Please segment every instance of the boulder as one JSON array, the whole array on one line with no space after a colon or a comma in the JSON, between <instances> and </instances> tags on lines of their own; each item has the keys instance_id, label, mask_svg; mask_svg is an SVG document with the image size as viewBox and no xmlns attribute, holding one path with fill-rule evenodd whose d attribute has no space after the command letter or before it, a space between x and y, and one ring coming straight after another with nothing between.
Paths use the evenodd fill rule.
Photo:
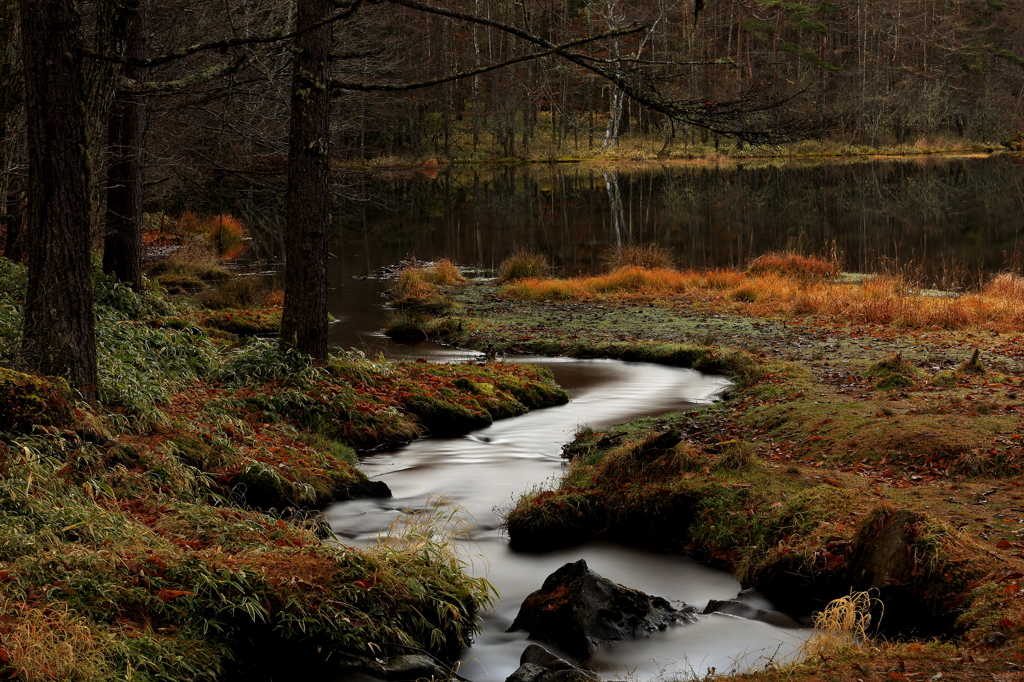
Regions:
<instances>
[{"instance_id":1,"label":"boulder","mask_svg":"<svg viewBox=\"0 0 1024 682\"><path fill-rule=\"evenodd\" d=\"M598 649L616 640L646 637L675 623L688 623L697 621L695 608L684 605L679 609L674 608L667 600L616 584L590 570L583 559L563 566L546 578L541 589L530 594L525 600L509 631L526 630L532 637L544 640L580 660L586 660Z\"/></svg>"},{"instance_id":2,"label":"boulder","mask_svg":"<svg viewBox=\"0 0 1024 682\"><path fill-rule=\"evenodd\" d=\"M520 667L510 676L506 680L506 682L597 682L601 679L596 673L582 669L555 655L538 645L532 643L522 654Z\"/></svg>"},{"instance_id":3,"label":"boulder","mask_svg":"<svg viewBox=\"0 0 1024 682\"><path fill-rule=\"evenodd\" d=\"M797 621L782 612L769 608L770 604L760 593L752 589L742 590L735 598L727 600L710 600L702 613L706 615L716 613L724 614L746 619L762 621L780 627L796 628L800 625Z\"/></svg>"},{"instance_id":4,"label":"boulder","mask_svg":"<svg viewBox=\"0 0 1024 682\"><path fill-rule=\"evenodd\" d=\"M913 581L921 572L915 559L914 542L925 519L924 515L916 511L879 508L872 511L862 524L856 537L851 566L851 582L858 590L906 584Z\"/></svg>"},{"instance_id":5,"label":"boulder","mask_svg":"<svg viewBox=\"0 0 1024 682\"><path fill-rule=\"evenodd\" d=\"M375 671L381 678L390 682L411 682L424 679L443 680L453 679L453 673L448 669L441 666L430 656L419 654L393 656L382 662L380 672Z\"/></svg>"}]
</instances>

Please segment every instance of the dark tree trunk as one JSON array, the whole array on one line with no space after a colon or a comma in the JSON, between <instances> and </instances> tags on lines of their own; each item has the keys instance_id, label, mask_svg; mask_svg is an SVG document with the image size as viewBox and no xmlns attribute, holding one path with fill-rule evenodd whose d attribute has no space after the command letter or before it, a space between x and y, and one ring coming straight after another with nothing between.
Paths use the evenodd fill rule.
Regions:
<instances>
[{"instance_id":1,"label":"dark tree trunk","mask_svg":"<svg viewBox=\"0 0 1024 682\"><path fill-rule=\"evenodd\" d=\"M287 190L285 299L281 333L281 341L318 358L326 357L328 348L327 273L329 204L328 194L329 156L330 67L329 58L333 30L329 24L303 34L298 40L294 65ZM332 0L298 0L298 30L302 30L328 17L332 10Z\"/></svg>"},{"instance_id":2,"label":"dark tree trunk","mask_svg":"<svg viewBox=\"0 0 1024 682\"><path fill-rule=\"evenodd\" d=\"M10 260L16 262L22 261L24 257L24 234L23 227L25 207L24 202L24 180L19 177L14 177L8 186L5 202L5 209L3 217L3 225L5 233L5 239L3 255Z\"/></svg>"},{"instance_id":3,"label":"dark tree trunk","mask_svg":"<svg viewBox=\"0 0 1024 682\"><path fill-rule=\"evenodd\" d=\"M89 203L88 186L90 169L86 144L81 54L82 42L80 17L73 0L35 0L21 4L23 57L28 113L28 235L29 268L22 346L23 361L34 373L65 376L89 398L94 398L98 382L90 262Z\"/></svg>"},{"instance_id":4,"label":"dark tree trunk","mask_svg":"<svg viewBox=\"0 0 1024 682\"><path fill-rule=\"evenodd\" d=\"M137 292L142 286L141 256L142 245L144 146L146 131L146 103L144 95L122 89L115 95L109 120L108 139L110 154L105 220L106 230L104 242L103 270L130 284ZM149 0L140 0L129 25L126 56L139 59L147 59L149 37L148 20ZM123 76L143 83L148 75L148 68L124 66Z\"/></svg>"}]
</instances>

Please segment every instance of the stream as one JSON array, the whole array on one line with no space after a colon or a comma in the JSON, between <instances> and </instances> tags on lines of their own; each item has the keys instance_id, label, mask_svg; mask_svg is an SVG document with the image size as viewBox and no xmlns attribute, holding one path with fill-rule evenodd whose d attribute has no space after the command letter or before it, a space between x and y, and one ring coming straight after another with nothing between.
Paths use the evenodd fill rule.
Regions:
<instances>
[{"instance_id":1,"label":"stream","mask_svg":"<svg viewBox=\"0 0 1024 682\"><path fill-rule=\"evenodd\" d=\"M536 487L554 485L564 466L559 450L581 424L601 429L641 416L701 408L728 384L726 379L685 369L643 363L511 356L505 360L545 364L573 398L569 403L498 421L486 428L455 438L424 438L394 450L375 452L361 458L361 467L369 477L387 482L394 498L357 500L333 505L325 514L340 541L357 546L370 543L406 510L422 510L436 503L439 495L459 506L472 520L471 536L460 544L472 574L488 578L500 595L495 607L483 615L483 631L463 657L458 673L474 682L502 681L518 667L520 655L528 644L526 632L506 633L524 597L541 586L546 576L565 563L583 558L594 571L620 584L703 609L709 600L734 598L741 587L731 575L684 557L650 552L614 543L592 543L539 554L512 551L500 527L502 510L511 507L519 495ZM592 657L587 665L606 679L699 678L712 668L719 672L747 670L792 657L808 633L781 613L773 613L772 623L718 614L702 616L699 623L674 627L643 640L619 642ZM427 343L410 346L392 344L373 330L384 325L380 294L385 283L350 279L332 295L332 314L338 319L331 340L340 347L354 347L396 358L422 358L437 362L467 359L476 355ZM771 610L767 602L756 605Z\"/></svg>"}]
</instances>

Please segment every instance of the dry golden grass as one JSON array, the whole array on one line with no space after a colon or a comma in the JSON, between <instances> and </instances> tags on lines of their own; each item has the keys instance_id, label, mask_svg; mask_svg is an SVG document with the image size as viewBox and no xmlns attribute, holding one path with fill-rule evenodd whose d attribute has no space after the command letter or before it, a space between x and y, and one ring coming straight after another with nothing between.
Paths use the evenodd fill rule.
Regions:
<instances>
[{"instance_id":1,"label":"dry golden grass","mask_svg":"<svg viewBox=\"0 0 1024 682\"><path fill-rule=\"evenodd\" d=\"M20 670L19 678L28 682L60 680L79 682L89 682L113 679L115 675L107 656L109 650L101 632L91 626L87 620L71 611L66 604L55 603L45 607L25 610L20 614L13 628L4 638L13 665Z\"/></svg>"},{"instance_id":2,"label":"dry golden grass","mask_svg":"<svg viewBox=\"0 0 1024 682\"><path fill-rule=\"evenodd\" d=\"M395 298L399 300L437 296L441 293L435 284L429 278L425 269L417 268L404 269L399 273L397 283L395 287Z\"/></svg>"},{"instance_id":3,"label":"dry golden grass","mask_svg":"<svg viewBox=\"0 0 1024 682\"><path fill-rule=\"evenodd\" d=\"M511 255L500 264L498 271L498 280L505 282L509 282L526 279L546 277L551 274L551 266L545 255L523 246L517 246Z\"/></svg>"},{"instance_id":4,"label":"dry golden grass","mask_svg":"<svg viewBox=\"0 0 1024 682\"><path fill-rule=\"evenodd\" d=\"M603 275L562 279L526 279L506 285L502 292L511 297L527 300L580 300L606 298L641 299L670 299L691 304L723 306L754 315L817 315L854 323L890 324L911 328L957 329L979 326L1006 329L1024 325L1024 295L1024 278L1013 275L1001 275L981 291L959 296L923 292L898 275L880 275L866 278L859 282L845 282L786 275L773 271L752 272L724 269L693 271L625 267Z\"/></svg>"},{"instance_id":5,"label":"dry golden grass","mask_svg":"<svg viewBox=\"0 0 1024 682\"><path fill-rule=\"evenodd\" d=\"M604 258L609 270L612 271L633 266L651 269L665 269L674 267L674 260L670 251L655 244L643 244L632 243L621 245L607 253Z\"/></svg>"},{"instance_id":6,"label":"dry golden grass","mask_svg":"<svg viewBox=\"0 0 1024 682\"><path fill-rule=\"evenodd\" d=\"M783 252L771 252L757 257L750 261L747 270L753 274L757 274L773 272L779 274L798 278L821 279L836 277L842 270L841 259L835 251L827 258L816 256L806 256L790 251Z\"/></svg>"},{"instance_id":7,"label":"dry golden grass","mask_svg":"<svg viewBox=\"0 0 1024 682\"><path fill-rule=\"evenodd\" d=\"M464 277L451 260L447 259L441 259L431 268L427 270L428 279L435 284L442 285L451 285L460 284L466 281Z\"/></svg>"},{"instance_id":8,"label":"dry golden grass","mask_svg":"<svg viewBox=\"0 0 1024 682\"><path fill-rule=\"evenodd\" d=\"M803 651L809 657L830 657L843 648L859 645L867 640L867 631L871 621L870 611L873 605L882 603L867 592L852 592L851 594L831 601L823 611L815 613L813 617L814 634L804 643Z\"/></svg>"},{"instance_id":9,"label":"dry golden grass","mask_svg":"<svg viewBox=\"0 0 1024 682\"><path fill-rule=\"evenodd\" d=\"M222 258L227 259L237 258L244 249L247 231L240 221L232 215L223 214L207 219L203 224L203 229L217 254Z\"/></svg>"}]
</instances>

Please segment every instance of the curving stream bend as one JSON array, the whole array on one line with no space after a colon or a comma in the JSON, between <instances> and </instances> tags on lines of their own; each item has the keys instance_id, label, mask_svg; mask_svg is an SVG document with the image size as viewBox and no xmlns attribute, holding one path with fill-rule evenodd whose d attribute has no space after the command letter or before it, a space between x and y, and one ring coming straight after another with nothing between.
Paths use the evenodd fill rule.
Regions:
<instances>
[{"instance_id":1,"label":"curving stream bend","mask_svg":"<svg viewBox=\"0 0 1024 682\"><path fill-rule=\"evenodd\" d=\"M393 451L372 453L361 462L366 475L386 481L395 497L383 500L358 500L335 505L327 511L328 521L341 540L355 545L371 541L405 510L424 508L431 496L446 495L472 515L474 529L462 550L472 558L471 573L487 577L501 594L495 609L483 615L484 631L464 656L459 674L475 682L503 680L518 667L520 655L528 643L526 633L506 633L525 595L539 588L545 577L564 563L584 558L596 572L627 586L703 608L710 599L729 599L741 589L734 577L684 557L652 553L613 543L593 543L542 554L514 552L500 529L501 509L511 505L521 493L558 477L564 464L559 451L578 426L607 427L640 416L690 409L707 403L729 383L724 379L684 369L622 361L515 358L548 366L573 398L569 403L496 422L488 427L457 438L425 438ZM648 679L677 672L683 677L700 677L710 668L722 671L747 669L790 657L805 637L791 620L788 628L714 613L695 625L677 626L648 639L618 643L594 656L587 664L605 679ZM447 353L436 348L416 355L442 360ZM779 613L776 622L787 623L786 617Z\"/></svg>"}]
</instances>

